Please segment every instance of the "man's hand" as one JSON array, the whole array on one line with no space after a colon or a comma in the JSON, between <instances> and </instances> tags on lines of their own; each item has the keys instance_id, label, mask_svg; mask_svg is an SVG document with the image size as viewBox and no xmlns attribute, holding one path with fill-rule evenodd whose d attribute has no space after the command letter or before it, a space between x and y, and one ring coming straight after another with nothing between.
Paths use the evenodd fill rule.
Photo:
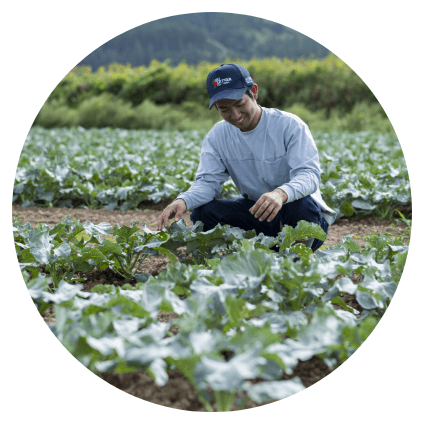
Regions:
<instances>
[{"instance_id":1,"label":"man's hand","mask_svg":"<svg viewBox=\"0 0 424 424\"><path fill-rule=\"evenodd\" d=\"M275 189L274 191L263 194L252 207L249 211L253 215L261 222L268 217L267 221L270 222L272 221L280 210L287 199L287 194L283 190L279 189Z\"/></svg>"},{"instance_id":2,"label":"man's hand","mask_svg":"<svg viewBox=\"0 0 424 424\"><path fill-rule=\"evenodd\" d=\"M181 197L169 205L167 206L159 217L158 224L158 228L160 232L164 227L168 227L170 218L175 215L174 221L178 221L181 218L182 214L186 212L187 208L185 201Z\"/></svg>"}]
</instances>

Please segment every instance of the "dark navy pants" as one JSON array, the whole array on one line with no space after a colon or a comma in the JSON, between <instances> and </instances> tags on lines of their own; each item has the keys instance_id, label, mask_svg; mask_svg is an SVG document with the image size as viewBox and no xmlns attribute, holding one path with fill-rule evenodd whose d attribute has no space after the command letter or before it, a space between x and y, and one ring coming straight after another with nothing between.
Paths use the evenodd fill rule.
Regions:
<instances>
[{"instance_id":1,"label":"dark navy pants","mask_svg":"<svg viewBox=\"0 0 424 424\"><path fill-rule=\"evenodd\" d=\"M192 223L199 221L204 223L203 231L208 231L214 228L218 223L222 225L228 224L246 230L250 230L255 229L257 234L262 233L268 236L277 237L280 230L280 224L296 227L298 221L303 220L314 223L319 224L328 235L328 224L321 214L321 209L312 197L309 195L303 198L283 205L281 209L273 220L268 223L266 219L261 222L248 211L255 203L255 201L244 198L233 200L224 200L216 199L193 210L190 216ZM314 239L312 246L313 251L319 248L324 242L318 239Z\"/></svg>"}]
</instances>

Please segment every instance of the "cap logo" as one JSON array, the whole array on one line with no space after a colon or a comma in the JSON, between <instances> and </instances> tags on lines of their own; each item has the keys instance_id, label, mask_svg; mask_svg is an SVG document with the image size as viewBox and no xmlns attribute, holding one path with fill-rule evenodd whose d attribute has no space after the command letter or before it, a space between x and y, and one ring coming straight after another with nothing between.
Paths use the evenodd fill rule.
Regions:
<instances>
[{"instance_id":1,"label":"cap logo","mask_svg":"<svg viewBox=\"0 0 424 424\"><path fill-rule=\"evenodd\" d=\"M245 79L246 84L253 84L254 82L253 80L250 76L246 78Z\"/></svg>"},{"instance_id":2,"label":"cap logo","mask_svg":"<svg viewBox=\"0 0 424 424\"><path fill-rule=\"evenodd\" d=\"M218 86L230 83L233 80L230 78L226 78L222 79L218 77L219 78L214 79L213 82L215 89Z\"/></svg>"}]
</instances>

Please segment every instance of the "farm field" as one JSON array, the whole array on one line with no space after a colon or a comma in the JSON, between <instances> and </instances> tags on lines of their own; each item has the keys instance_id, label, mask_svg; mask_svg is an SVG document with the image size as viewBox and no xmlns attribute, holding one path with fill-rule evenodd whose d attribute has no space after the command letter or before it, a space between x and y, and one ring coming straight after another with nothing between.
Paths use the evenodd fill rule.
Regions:
<instances>
[{"instance_id":1,"label":"farm field","mask_svg":"<svg viewBox=\"0 0 424 424\"><path fill-rule=\"evenodd\" d=\"M136 370L123 374L113 373L103 373L102 378L114 386L132 395L151 402L174 408L188 410L205 410L192 386L182 374L177 371L171 371L167 385L163 386L156 385L152 377L146 372L142 370ZM164 201L141 211L111 211L104 209L87 209L24 207L13 205L13 218L30 223L33 228L39 221L54 227L66 215L71 216L73 220L79 220L83 222L90 220L95 224L103 222L130 226L133 220L146 221L152 230L162 209L169 201ZM330 227L328 236L325 242L326 246L335 245L347 234L355 234L361 238L355 240L362 246L366 245L364 238L371 233L383 233L387 232L395 234L399 231L406 231L407 225L400 223L396 223L394 231L391 221L386 221L376 218L366 218L357 221L339 220ZM315 356L305 361L299 361L294 370L294 375L300 378L306 388L328 375L332 371L319 357ZM107 271L93 271L79 274L87 280L83 282L83 290L88 292L97 284L112 284L119 287L125 284L125 279L114 273ZM165 270L170 261L166 259L155 257L145 258L141 271L157 276ZM161 322L168 322L177 318L177 314L160 312L157 319ZM48 318L53 312L53 307L50 307L42 314L47 325L56 323L56 318ZM192 225L187 212L183 217L188 226ZM254 402L249 400L244 407L252 407L258 405ZM348 303L358 308L358 304L352 297Z\"/></svg>"},{"instance_id":2,"label":"farm field","mask_svg":"<svg viewBox=\"0 0 424 424\"><path fill-rule=\"evenodd\" d=\"M13 209L15 246L25 281L36 306L55 335L78 360L109 383L137 397L170 407L189 410L222 410L252 407L291 395L323 378L349 358L376 326L393 298L407 255L410 230L410 197L408 177L401 150L395 138L372 133L337 133L316 135L322 166L322 194L327 203L339 212L322 247L315 255L298 242L306 237L323 237L317 228L303 224L295 229L285 228L277 240L224 226L205 233L191 223L188 212L182 217L186 225L174 223L168 231L157 232L155 224L162 210L178 192L187 189L194 177L203 134L109 130L44 130L36 127L30 133L17 170ZM224 188L224 197L231 198L239 195L230 181Z\"/></svg>"}]
</instances>

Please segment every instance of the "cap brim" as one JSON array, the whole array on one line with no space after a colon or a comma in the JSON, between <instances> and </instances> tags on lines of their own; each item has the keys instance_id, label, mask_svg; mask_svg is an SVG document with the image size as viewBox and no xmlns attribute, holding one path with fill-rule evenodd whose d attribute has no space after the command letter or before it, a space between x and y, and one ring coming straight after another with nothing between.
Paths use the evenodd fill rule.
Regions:
<instances>
[{"instance_id":1,"label":"cap brim","mask_svg":"<svg viewBox=\"0 0 424 424\"><path fill-rule=\"evenodd\" d=\"M239 100L242 98L246 91L248 87L243 87L245 88L237 89L232 89L224 91L218 93L210 99L209 108L210 109L216 101L223 99Z\"/></svg>"}]
</instances>

